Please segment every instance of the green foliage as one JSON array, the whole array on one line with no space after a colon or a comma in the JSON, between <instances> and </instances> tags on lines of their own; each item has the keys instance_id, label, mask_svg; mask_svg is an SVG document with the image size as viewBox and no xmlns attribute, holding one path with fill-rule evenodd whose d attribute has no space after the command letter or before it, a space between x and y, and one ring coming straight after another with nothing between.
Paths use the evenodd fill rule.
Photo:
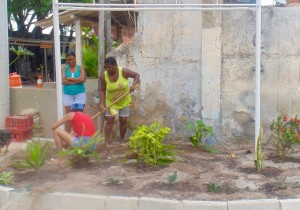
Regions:
<instances>
[{"instance_id":1,"label":"green foliage","mask_svg":"<svg viewBox=\"0 0 300 210\"><path fill-rule=\"evenodd\" d=\"M22 56L34 56L34 54L26 48L25 47L23 48L22 46L18 46L18 48L17 49L12 46L9 50L16 54L18 56L8 65L12 65L15 62Z\"/></svg>"},{"instance_id":2,"label":"green foliage","mask_svg":"<svg viewBox=\"0 0 300 210\"><path fill-rule=\"evenodd\" d=\"M14 176L13 175L11 172L3 172L1 173L0 174L0 184L2 185L6 185L4 186L11 184L13 181Z\"/></svg>"},{"instance_id":3,"label":"green foliage","mask_svg":"<svg viewBox=\"0 0 300 210\"><path fill-rule=\"evenodd\" d=\"M280 158L284 159L289 153L293 148L294 145L300 143L300 139L298 134L299 130L299 125L300 121L297 119L297 115L289 120L288 119L287 117L283 117L280 115L278 115L277 120L272 122L270 126L271 132L271 137L272 143L276 150Z\"/></svg>"},{"instance_id":4,"label":"green foliage","mask_svg":"<svg viewBox=\"0 0 300 210\"><path fill-rule=\"evenodd\" d=\"M105 181L101 183L106 186L107 185L118 185L123 184L123 181L116 177L112 177L108 179Z\"/></svg>"},{"instance_id":5,"label":"green foliage","mask_svg":"<svg viewBox=\"0 0 300 210\"><path fill-rule=\"evenodd\" d=\"M82 53L83 55L82 60L83 58L83 63L87 76L87 77L92 78L97 78L98 76L98 56L97 52L93 48L89 46L86 46L82 48Z\"/></svg>"},{"instance_id":6,"label":"green foliage","mask_svg":"<svg viewBox=\"0 0 300 210\"><path fill-rule=\"evenodd\" d=\"M49 152L49 147L50 147L49 143L42 143L42 142L38 140L39 141L28 141L26 144L26 155L24 158L24 160L17 161L12 163L12 167L19 169L33 169L37 170L41 168L39 167L42 167L46 160Z\"/></svg>"},{"instance_id":7,"label":"green foliage","mask_svg":"<svg viewBox=\"0 0 300 210\"><path fill-rule=\"evenodd\" d=\"M158 165L157 164L165 165L174 161L175 161L176 152L174 152L175 146L171 145L166 145L162 143L166 136L170 132L170 128L159 125L157 119L154 123L149 126L143 125L136 128L130 138L129 144L131 152L137 154L137 161L143 160L148 166Z\"/></svg>"},{"instance_id":8,"label":"green foliage","mask_svg":"<svg viewBox=\"0 0 300 210\"><path fill-rule=\"evenodd\" d=\"M68 157L71 162L72 162L73 158L75 160L77 160L81 158L94 158L100 162L100 157L98 153L94 150L92 150L92 147L97 144L103 141L103 139L104 139L102 135L98 130L89 140L86 144L83 144L83 140L82 138L80 145L82 146L75 147L77 146L73 146L60 152L59 155L59 156L64 157Z\"/></svg>"},{"instance_id":9,"label":"green foliage","mask_svg":"<svg viewBox=\"0 0 300 210\"><path fill-rule=\"evenodd\" d=\"M221 186L222 185L220 185L215 182L211 181L211 182L205 184L207 184L207 188L209 192L214 193L216 193L220 190Z\"/></svg>"},{"instance_id":10,"label":"green foliage","mask_svg":"<svg viewBox=\"0 0 300 210\"><path fill-rule=\"evenodd\" d=\"M187 122L186 127L187 129L192 131L193 133L193 135L189 137L189 139L193 145L195 147L199 147L203 138L204 138L208 135L213 136L213 130L211 126L207 126L203 121L199 120L197 120L196 123Z\"/></svg>"},{"instance_id":11,"label":"green foliage","mask_svg":"<svg viewBox=\"0 0 300 210\"><path fill-rule=\"evenodd\" d=\"M264 154L262 152L262 145L261 141L262 137L262 128L260 128L259 134L258 138L256 142L256 159L254 160L255 166L258 172L261 173L263 165Z\"/></svg>"},{"instance_id":12,"label":"green foliage","mask_svg":"<svg viewBox=\"0 0 300 210\"><path fill-rule=\"evenodd\" d=\"M92 29L87 27L83 27L82 30L82 44L83 42L82 49L82 57L83 63L87 76L87 77L96 78L98 77L98 38L95 34Z\"/></svg>"},{"instance_id":13,"label":"green foliage","mask_svg":"<svg viewBox=\"0 0 300 210\"><path fill-rule=\"evenodd\" d=\"M175 170L172 175L168 175L167 178L167 180L170 185L174 185L177 181L178 175L177 174L177 170Z\"/></svg>"}]
</instances>

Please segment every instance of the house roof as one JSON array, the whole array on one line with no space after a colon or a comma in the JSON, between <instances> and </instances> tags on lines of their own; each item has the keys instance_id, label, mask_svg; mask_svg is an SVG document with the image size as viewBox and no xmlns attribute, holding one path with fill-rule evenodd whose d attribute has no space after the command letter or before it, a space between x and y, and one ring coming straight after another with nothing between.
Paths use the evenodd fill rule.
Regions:
<instances>
[{"instance_id":1,"label":"house roof","mask_svg":"<svg viewBox=\"0 0 300 210\"><path fill-rule=\"evenodd\" d=\"M76 19L80 19L81 21L81 25L84 26L90 26L96 23L98 23L98 16L99 12L97 11L87 11L73 10L69 10L71 11L66 11L59 13L59 18L60 24L67 25L73 25L75 24L74 20ZM112 11L111 14L112 25L118 25L126 27L134 27L134 12L124 11ZM44 20L35 22L36 27L37 26L41 26L42 28L46 28L52 26L53 26L53 20L52 16ZM114 0L110 2L113 3L120 4L124 4L124 0L123 1L119 0ZM127 0L126 3L132 3L132 0Z\"/></svg>"}]
</instances>

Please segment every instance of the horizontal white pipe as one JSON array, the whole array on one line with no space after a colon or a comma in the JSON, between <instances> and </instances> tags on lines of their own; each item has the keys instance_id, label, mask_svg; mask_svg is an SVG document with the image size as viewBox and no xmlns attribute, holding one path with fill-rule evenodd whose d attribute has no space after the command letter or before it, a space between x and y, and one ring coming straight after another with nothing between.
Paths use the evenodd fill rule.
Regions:
<instances>
[{"instance_id":1,"label":"horizontal white pipe","mask_svg":"<svg viewBox=\"0 0 300 210\"><path fill-rule=\"evenodd\" d=\"M76 6L95 7L108 7L113 8L111 7L129 8L148 7L164 8L165 7L177 7L181 8L188 7L205 7L210 6L215 7L213 6L219 7L217 6L226 7L246 7L251 6L249 7L254 7L257 5L255 4L102 4L80 3L58 3L58 6Z\"/></svg>"},{"instance_id":2,"label":"horizontal white pipe","mask_svg":"<svg viewBox=\"0 0 300 210\"><path fill-rule=\"evenodd\" d=\"M59 10L72 10L91 11L204 11L223 10L255 10L255 7L219 7L221 8L216 7L212 8L213 7L201 8L96 8L76 7L70 7L62 6L64 7L59 7Z\"/></svg>"}]
</instances>

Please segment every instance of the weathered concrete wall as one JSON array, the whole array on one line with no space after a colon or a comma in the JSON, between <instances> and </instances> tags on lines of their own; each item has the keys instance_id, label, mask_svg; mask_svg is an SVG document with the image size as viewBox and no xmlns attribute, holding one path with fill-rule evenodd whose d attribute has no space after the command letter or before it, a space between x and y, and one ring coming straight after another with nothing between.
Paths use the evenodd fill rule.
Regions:
<instances>
[{"instance_id":1,"label":"weathered concrete wall","mask_svg":"<svg viewBox=\"0 0 300 210\"><path fill-rule=\"evenodd\" d=\"M22 87L24 88L10 88L11 114L19 114L23 109L33 108L38 110L40 114L40 123L43 127L43 137L52 138L53 134L51 127L52 124L57 121L57 106L56 91L55 87L48 89L44 88L40 89L34 88L28 88ZM93 116L97 113L98 110L94 108L90 105L92 101L93 92L87 88L86 94L87 92L87 103L85 107L85 112ZM98 127L97 123L98 123L96 118L93 123ZM96 80L93 81L97 84ZM51 86L50 84L45 86Z\"/></svg>"},{"instance_id":2,"label":"weathered concrete wall","mask_svg":"<svg viewBox=\"0 0 300 210\"><path fill-rule=\"evenodd\" d=\"M111 54L117 57L119 65L137 71L141 74L142 82L141 90L137 93L137 107L131 120L131 124L143 124L153 122L156 118L162 123L171 127L173 134L180 136L185 135L184 122L193 121L200 118L214 127L215 132L221 141L233 140L254 141L255 49L255 11L190 12L192 11L172 12L163 12L139 12L138 31L135 36L133 43L121 47ZM264 7L262 13L262 63L261 86L261 119L264 130L268 132L271 121L276 118L278 113L291 114L299 113L299 63L300 39L298 35L300 31L300 7Z\"/></svg>"}]
</instances>

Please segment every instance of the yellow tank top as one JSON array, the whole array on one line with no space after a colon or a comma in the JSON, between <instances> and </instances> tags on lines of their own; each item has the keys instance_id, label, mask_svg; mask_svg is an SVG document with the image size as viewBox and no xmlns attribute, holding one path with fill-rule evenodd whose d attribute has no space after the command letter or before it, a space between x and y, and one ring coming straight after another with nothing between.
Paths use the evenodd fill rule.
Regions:
<instances>
[{"instance_id":1,"label":"yellow tank top","mask_svg":"<svg viewBox=\"0 0 300 210\"><path fill-rule=\"evenodd\" d=\"M118 80L115 82L110 82L109 77L107 71L104 72L104 76L106 84L106 106L108 106L124 93L128 93L129 91L129 84L128 79L125 79L122 74L122 67L118 67L119 74L118 76ZM128 94L122 99L111 107L111 108L119 110L120 109L122 109L130 105L131 101L131 94Z\"/></svg>"}]
</instances>

